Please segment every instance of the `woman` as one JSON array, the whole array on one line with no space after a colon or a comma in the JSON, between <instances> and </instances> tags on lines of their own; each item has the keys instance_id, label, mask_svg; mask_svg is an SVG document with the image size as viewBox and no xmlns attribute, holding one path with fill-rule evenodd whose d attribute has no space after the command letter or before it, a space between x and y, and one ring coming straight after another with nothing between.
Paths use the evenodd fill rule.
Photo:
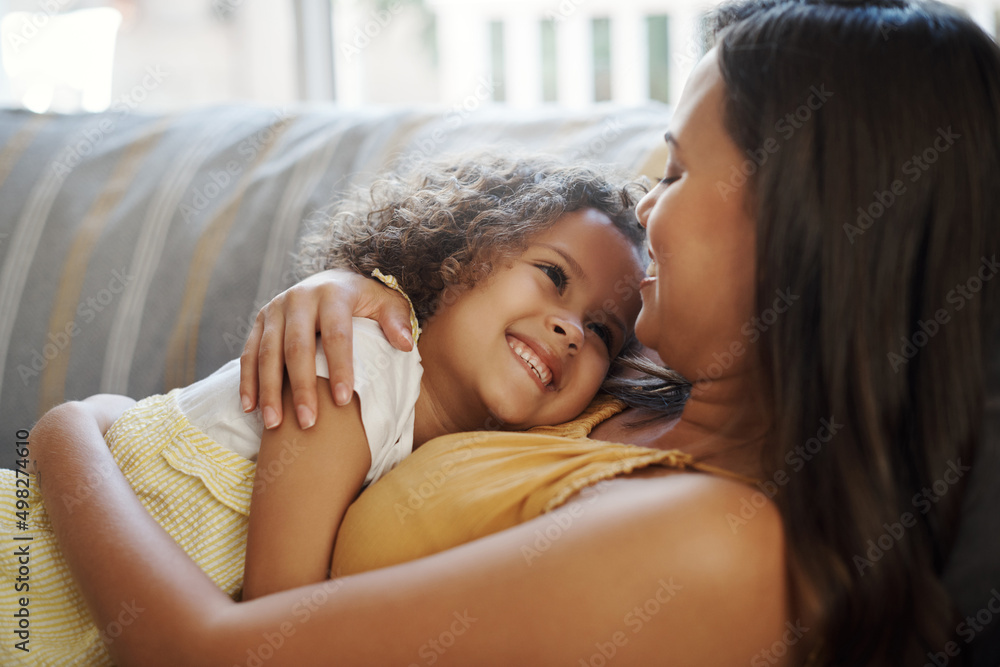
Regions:
<instances>
[{"instance_id":1,"label":"woman","mask_svg":"<svg viewBox=\"0 0 1000 667\"><path fill-rule=\"evenodd\" d=\"M725 8L718 15L718 44L698 65L670 122L667 174L637 207L654 257L636 330L641 340L695 384L680 419L672 423L629 410L600 424L590 436L683 452L761 481L759 490L718 476L682 474L655 466L617 477L585 499L580 493L548 515L427 558L237 605L221 594L145 515L122 480L110 474L74 512L49 502L53 523L99 626L119 621L124 603L142 607L110 646L124 664L320 664L333 659L342 664L733 664L920 664L947 647L953 665L956 627L940 578L961 496L961 475L925 505L915 499L968 460L977 442L983 402L983 341L996 305L993 256L1000 244L992 215L1000 206L1000 53L970 20L940 5L774 2ZM100 427L116 410L98 403L65 405L39 423L34 434L46 499L56 499L105 456ZM334 332L309 293L306 306L276 316L301 324L289 336L293 351L311 337L317 319ZM266 330L261 346L265 381L281 365L273 331ZM289 356L297 406L308 405L301 366L302 350ZM264 381L263 404L278 406L276 391ZM543 547L544 555L526 564L522 549ZM70 444L74 456L53 456L56 441Z\"/></svg>"}]
</instances>

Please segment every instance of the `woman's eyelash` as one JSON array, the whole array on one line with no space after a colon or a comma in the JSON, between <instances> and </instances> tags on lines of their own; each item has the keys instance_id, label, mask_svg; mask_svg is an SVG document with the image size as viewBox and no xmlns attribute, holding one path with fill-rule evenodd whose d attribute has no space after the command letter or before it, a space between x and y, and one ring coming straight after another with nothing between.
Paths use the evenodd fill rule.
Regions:
<instances>
[{"instance_id":1,"label":"woman's eyelash","mask_svg":"<svg viewBox=\"0 0 1000 667\"><path fill-rule=\"evenodd\" d=\"M659 182L666 185L669 185L679 180L680 176L674 176L670 177L664 176Z\"/></svg>"},{"instance_id":2,"label":"woman's eyelash","mask_svg":"<svg viewBox=\"0 0 1000 667\"><path fill-rule=\"evenodd\" d=\"M560 266L555 264L541 263L535 265L549 277L560 292L564 291L569 282L569 277L564 269Z\"/></svg>"}]
</instances>

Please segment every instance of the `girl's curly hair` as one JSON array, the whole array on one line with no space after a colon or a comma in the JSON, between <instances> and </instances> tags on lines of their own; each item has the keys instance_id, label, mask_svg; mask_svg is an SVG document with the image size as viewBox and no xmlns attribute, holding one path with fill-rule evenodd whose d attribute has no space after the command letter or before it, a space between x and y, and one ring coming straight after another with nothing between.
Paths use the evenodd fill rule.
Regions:
<instances>
[{"instance_id":1,"label":"girl's curly hair","mask_svg":"<svg viewBox=\"0 0 1000 667\"><path fill-rule=\"evenodd\" d=\"M603 165L567 165L549 157L538 155L502 156L494 154L472 154L454 158L422 162L407 170L389 171L377 178L369 190L356 189L337 205L335 213L303 237L297 260L300 274L308 275L331 268L347 268L368 276L376 269L395 276L402 290L410 297L419 320L424 321L435 313L447 290L471 288L525 250L534 236L550 228L563 214L587 208L603 212L637 249L643 246L645 232L636 219L634 207L646 188ZM650 388L619 379L608 385L612 393L635 405L635 392L650 396ZM656 376L675 390L684 381L674 374ZM671 401L669 412L678 412L682 402ZM636 348L634 339L625 346L632 357ZM663 412L663 394L652 401ZM620 375L618 363L608 378ZM650 364L642 367L646 373L657 368Z\"/></svg>"},{"instance_id":2,"label":"girl's curly hair","mask_svg":"<svg viewBox=\"0 0 1000 667\"><path fill-rule=\"evenodd\" d=\"M332 268L348 268L369 276L375 268L395 276L412 301L421 322L434 314L445 288L471 288L509 260L520 254L535 235L550 228L563 214L590 207L606 214L635 247L641 248L645 232L637 223L633 207L645 190L639 184L618 178L606 169L593 166L567 166L545 156L512 157L486 154L422 163L405 172L388 172L377 179L368 191L356 191L340 204L336 213L323 226L304 237L298 265L306 275Z\"/></svg>"}]
</instances>

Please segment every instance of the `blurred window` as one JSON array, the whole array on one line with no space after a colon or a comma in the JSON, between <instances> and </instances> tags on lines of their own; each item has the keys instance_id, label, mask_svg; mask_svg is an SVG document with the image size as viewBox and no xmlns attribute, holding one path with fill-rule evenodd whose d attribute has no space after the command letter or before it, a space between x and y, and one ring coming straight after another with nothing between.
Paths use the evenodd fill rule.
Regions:
<instances>
[{"instance_id":1,"label":"blurred window","mask_svg":"<svg viewBox=\"0 0 1000 667\"><path fill-rule=\"evenodd\" d=\"M111 105L115 42L122 16L116 9L105 7L79 10L61 14L34 12L10 12L0 22L0 38L3 67L11 100L16 104L37 112L103 111Z\"/></svg>"}]
</instances>

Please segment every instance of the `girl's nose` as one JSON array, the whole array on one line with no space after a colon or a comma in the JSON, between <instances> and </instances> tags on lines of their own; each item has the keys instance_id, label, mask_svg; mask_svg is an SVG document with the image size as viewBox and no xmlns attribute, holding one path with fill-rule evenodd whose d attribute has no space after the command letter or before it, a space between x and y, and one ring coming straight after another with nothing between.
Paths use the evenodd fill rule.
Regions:
<instances>
[{"instance_id":1,"label":"girl's nose","mask_svg":"<svg viewBox=\"0 0 1000 667\"><path fill-rule=\"evenodd\" d=\"M572 353L579 351L583 344L585 333L582 324L579 319L574 316L567 313L559 313L551 316L549 324L550 330L556 334L558 344Z\"/></svg>"}]
</instances>

